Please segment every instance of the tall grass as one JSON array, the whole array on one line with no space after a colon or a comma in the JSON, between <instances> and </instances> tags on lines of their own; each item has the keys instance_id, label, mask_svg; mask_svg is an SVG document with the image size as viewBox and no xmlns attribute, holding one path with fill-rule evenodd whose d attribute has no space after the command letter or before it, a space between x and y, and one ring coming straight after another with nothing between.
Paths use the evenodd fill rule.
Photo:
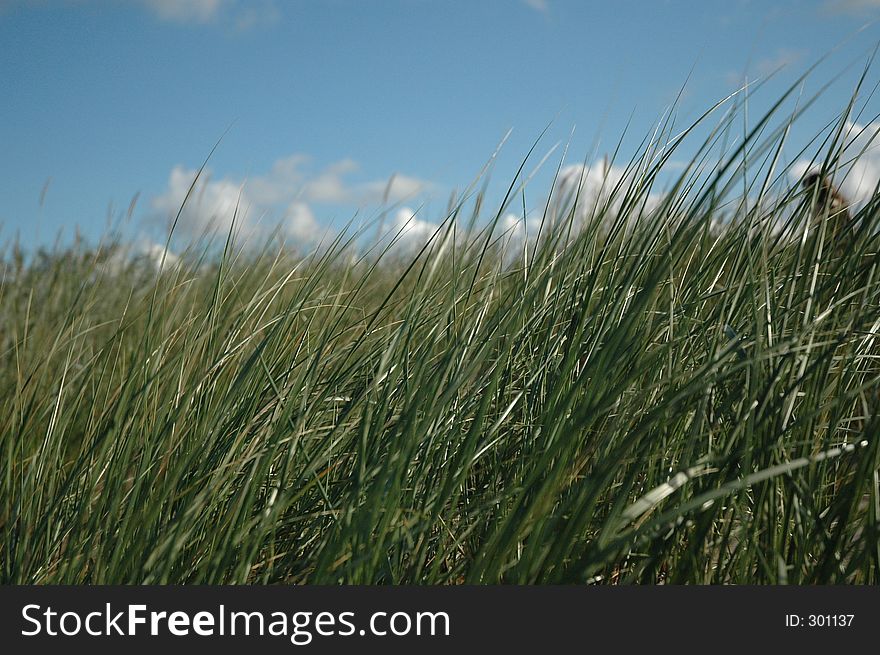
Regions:
<instances>
[{"instance_id":1,"label":"tall grass","mask_svg":"<svg viewBox=\"0 0 880 655\"><path fill-rule=\"evenodd\" d=\"M489 210L482 194L464 193L430 243L418 253L391 248L359 255L364 239L344 234L307 257L290 256L282 247L240 248L231 236L220 254L192 249L173 267L108 266L112 249L75 246L35 257L7 248L0 283L0 579L6 583L874 583L880 566L878 465L880 295L877 202L866 204L842 243L827 227L812 195L790 184L780 158L791 124L806 103L783 117L781 102L734 141L741 114L729 100L680 133L667 118L628 164L627 179L604 194L585 218L565 202L550 202L523 242L503 237L498 218L525 194L519 175L499 207ZM656 179L681 142L720 114L688 167L662 190ZM843 120L814 144L826 171L836 170Z\"/></svg>"}]
</instances>

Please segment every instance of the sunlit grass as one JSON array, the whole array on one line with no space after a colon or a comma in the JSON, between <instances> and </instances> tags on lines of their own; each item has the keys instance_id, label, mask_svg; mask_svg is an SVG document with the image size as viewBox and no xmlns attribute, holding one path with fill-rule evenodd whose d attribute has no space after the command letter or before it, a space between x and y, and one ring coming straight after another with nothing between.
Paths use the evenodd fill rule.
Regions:
<instances>
[{"instance_id":1,"label":"sunlit grass","mask_svg":"<svg viewBox=\"0 0 880 655\"><path fill-rule=\"evenodd\" d=\"M497 222L526 193L517 177L501 207L466 192L423 251L386 247L364 255L364 237L344 234L301 258L273 245L240 248L232 238L220 252L191 249L159 271L145 265L108 265L114 248L78 245L33 257L8 247L0 277L0 533L0 579L6 583L769 583L874 583L880 563L878 448L880 294L877 203L869 203L856 215L857 227L832 236L813 197L791 182L778 158L795 114L780 117L781 103L737 140L729 138L739 113L723 104L697 125L725 111L685 170L661 189L656 177L686 135L663 122L628 165L631 174L585 220L554 202L519 241L503 238ZM820 165L833 172L839 129L831 127Z\"/></svg>"}]
</instances>

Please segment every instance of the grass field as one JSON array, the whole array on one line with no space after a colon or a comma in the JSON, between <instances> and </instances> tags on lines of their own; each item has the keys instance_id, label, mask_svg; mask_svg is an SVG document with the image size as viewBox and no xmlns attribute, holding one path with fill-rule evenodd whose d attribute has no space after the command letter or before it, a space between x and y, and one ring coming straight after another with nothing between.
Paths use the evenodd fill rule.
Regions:
<instances>
[{"instance_id":1,"label":"grass field","mask_svg":"<svg viewBox=\"0 0 880 655\"><path fill-rule=\"evenodd\" d=\"M678 146L680 133L664 122L628 164L629 174L584 217L556 202L528 226L529 239L504 237L499 218L524 203L520 175L499 207L476 189L463 193L424 250L365 249L366 236L350 231L303 257L267 242L261 247L221 239L216 250L195 245L160 270L134 260L120 267L115 245L76 244L35 255L7 245L0 277L0 580L5 583L876 583L880 564L878 467L880 294L877 203L870 202L856 214L857 228L838 229L779 162L792 119L776 107L733 140L742 113L722 105L698 124L720 117L689 164L663 189L654 180ZM812 144L827 155L816 164L834 172L844 121Z\"/></svg>"}]
</instances>

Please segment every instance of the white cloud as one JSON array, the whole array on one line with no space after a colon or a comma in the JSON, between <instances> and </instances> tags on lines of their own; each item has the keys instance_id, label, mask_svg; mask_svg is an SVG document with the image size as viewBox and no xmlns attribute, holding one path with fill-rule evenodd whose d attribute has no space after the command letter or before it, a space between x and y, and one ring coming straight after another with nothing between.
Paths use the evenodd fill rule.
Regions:
<instances>
[{"instance_id":1,"label":"white cloud","mask_svg":"<svg viewBox=\"0 0 880 655\"><path fill-rule=\"evenodd\" d=\"M395 212L393 227L394 231L392 235L398 239L397 245L413 248L421 248L436 234L440 224L430 222L417 217L417 212L409 207L402 207Z\"/></svg>"},{"instance_id":2,"label":"white cloud","mask_svg":"<svg viewBox=\"0 0 880 655\"><path fill-rule=\"evenodd\" d=\"M153 198L151 202L152 209L158 214L171 218L175 217L180 209L179 228L190 235L197 235L206 231L217 230L221 232L227 232L235 219L241 227L248 220L250 203L240 184L228 179L212 180L208 170L204 171L187 199L187 195L198 171L175 165L170 174L166 191L161 195ZM235 216L236 207L239 207L239 217Z\"/></svg>"},{"instance_id":3,"label":"white cloud","mask_svg":"<svg viewBox=\"0 0 880 655\"><path fill-rule=\"evenodd\" d=\"M206 23L217 19L222 9L229 6L229 0L142 0L146 7L162 20L180 23Z\"/></svg>"},{"instance_id":4,"label":"white cloud","mask_svg":"<svg viewBox=\"0 0 880 655\"><path fill-rule=\"evenodd\" d=\"M267 175L249 178L246 184L250 194L260 205L268 205L289 201L293 192L297 198L307 202L364 206L384 202L405 202L433 189L433 185L424 180L396 173L387 179L379 179L358 183L350 183L349 178L360 171L360 164L348 158L332 163L316 174L310 174L306 169L311 159L304 154L295 154L277 161Z\"/></svg>"},{"instance_id":5,"label":"white cloud","mask_svg":"<svg viewBox=\"0 0 880 655\"><path fill-rule=\"evenodd\" d=\"M235 28L239 31L245 31L259 27L274 24L280 19L280 12L274 3L268 2L260 6L256 6L250 5L242 10L235 16L234 23Z\"/></svg>"},{"instance_id":6,"label":"white cloud","mask_svg":"<svg viewBox=\"0 0 880 655\"><path fill-rule=\"evenodd\" d=\"M142 7L160 21L184 25L202 25L219 23L241 31L272 24L278 21L280 13L275 0L117 0L122 5ZM34 8L51 8L53 4L58 4L60 0L0 0L0 11L20 6ZM110 4L105 0L65 0L65 4L75 7L80 6Z\"/></svg>"},{"instance_id":7,"label":"white cloud","mask_svg":"<svg viewBox=\"0 0 880 655\"><path fill-rule=\"evenodd\" d=\"M633 211L630 216L635 219L655 209L661 200L660 194L646 192L634 187L636 180L633 171L609 164L606 159L587 166L576 164L566 166L560 172L555 185L551 205L551 216L557 221L565 219L572 210L576 226L583 226L595 212L606 212L611 218L620 212L625 199L631 200L636 199L641 203L641 211Z\"/></svg>"},{"instance_id":8,"label":"white cloud","mask_svg":"<svg viewBox=\"0 0 880 655\"><path fill-rule=\"evenodd\" d=\"M100 266L99 270L103 275L116 276L123 272L128 266L133 265L138 267L145 266L157 272L160 268L167 270L176 266L180 261L180 257L174 253L163 244L156 243L145 238L139 238L129 245L125 245L114 249L107 258Z\"/></svg>"},{"instance_id":9,"label":"white cloud","mask_svg":"<svg viewBox=\"0 0 880 655\"><path fill-rule=\"evenodd\" d=\"M512 240L518 242L524 238L525 234L525 227L524 222L521 217L512 213L508 213L501 217L499 224L503 234Z\"/></svg>"},{"instance_id":10,"label":"white cloud","mask_svg":"<svg viewBox=\"0 0 880 655\"><path fill-rule=\"evenodd\" d=\"M301 243L310 243L314 241L321 231L321 227L315 217L310 207L305 203L295 201L289 205L286 211L282 226L284 233L289 236L294 240Z\"/></svg>"},{"instance_id":11,"label":"white cloud","mask_svg":"<svg viewBox=\"0 0 880 655\"><path fill-rule=\"evenodd\" d=\"M238 30L244 30L273 23L279 18L279 11L272 0L265 0L261 2L236 0L137 0L160 20L180 24L204 24L220 22L228 23Z\"/></svg>"},{"instance_id":12,"label":"white cloud","mask_svg":"<svg viewBox=\"0 0 880 655\"><path fill-rule=\"evenodd\" d=\"M749 78L756 77L763 78L780 72L784 69L792 67L804 58L807 52L801 49L779 48L771 55L758 59L749 66L748 74ZM744 83L744 76L742 72L729 71L725 78L728 85L739 86Z\"/></svg>"},{"instance_id":13,"label":"white cloud","mask_svg":"<svg viewBox=\"0 0 880 655\"><path fill-rule=\"evenodd\" d=\"M841 192L861 206L874 195L880 182L880 122L875 122L864 126L854 123L849 124L850 134L852 138L844 152L844 161L850 158L857 158L851 166L841 184Z\"/></svg>"},{"instance_id":14,"label":"white cloud","mask_svg":"<svg viewBox=\"0 0 880 655\"><path fill-rule=\"evenodd\" d=\"M314 243L327 231L315 217L312 206L318 204L366 206L386 201L394 203L410 199L432 188L428 182L403 175L394 175L388 180L377 179L359 183L350 183L348 177L359 170L358 164L350 159L344 159L329 165L315 174L310 174L307 169L310 158L299 153L276 161L267 174L239 178L212 179L209 169L203 172L181 213L178 229L189 237L212 231L226 232L230 229L237 206L236 230L245 236L281 225L282 235L301 243ZM150 201L154 218L169 219L174 217L183 204L198 171L177 165L170 173L166 189ZM416 220L405 232L409 241L424 230L423 221Z\"/></svg>"},{"instance_id":15,"label":"white cloud","mask_svg":"<svg viewBox=\"0 0 880 655\"><path fill-rule=\"evenodd\" d=\"M496 234L498 238L498 242L504 256L508 261L517 257L522 253L523 247L527 244L534 245L540 223L540 215L533 220L527 217L528 224L519 214L509 212L500 217L496 226ZM539 214L538 210L530 210L526 216Z\"/></svg>"},{"instance_id":16,"label":"white cloud","mask_svg":"<svg viewBox=\"0 0 880 655\"><path fill-rule=\"evenodd\" d=\"M309 162L309 157L303 154L294 154L275 161L267 175L248 177L245 181L249 195L258 203L265 206L270 206L290 202L305 180L305 175L300 169Z\"/></svg>"},{"instance_id":17,"label":"white cloud","mask_svg":"<svg viewBox=\"0 0 880 655\"><path fill-rule=\"evenodd\" d=\"M163 267L166 269L176 266L180 260L179 256L167 249L165 245L152 242L141 242L138 246L137 255L146 259L151 265L157 269Z\"/></svg>"},{"instance_id":18,"label":"white cloud","mask_svg":"<svg viewBox=\"0 0 880 655\"><path fill-rule=\"evenodd\" d=\"M329 166L316 177L304 184L302 192L303 197L310 201L332 203L351 203L354 199L354 190L348 187L343 179L346 175L358 171L358 165L353 160L345 159Z\"/></svg>"},{"instance_id":19,"label":"white cloud","mask_svg":"<svg viewBox=\"0 0 880 655\"><path fill-rule=\"evenodd\" d=\"M755 63L754 68L757 73L762 76L770 75L780 69L792 66L802 60L806 54L806 50L785 48L779 48L773 55L760 59Z\"/></svg>"},{"instance_id":20,"label":"white cloud","mask_svg":"<svg viewBox=\"0 0 880 655\"><path fill-rule=\"evenodd\" d=\"M304 181L301 193L302 197L310 202L361 205L361 206L385 201L393 203L410 200L422 193L430 190L432 185L420 179L394 173L388 180L376 180L355 184L349 184L345 178L359 170L358 164L348 158L329 166L314 178Z\"/></svg>"},{"instance_id":21,"label":"white cloud","mask_svg":"<svg viewBox=\"0 0 880 655\"><path fill-rule=\"evenodd\" d=\"M395 173L388 181L377 180L359 185L357 190L362 202L372 203L385 201L394 203L409 200L423 193L433 189L433 185L423 180Z\"/></svg>"},{"instance_id":22,"label":"white cloud","mask_svg":"<svg viewBox=\"0 0 880 655\"><path fill-rule=\"evenodd\" d=\"M841 194L846 198L858 209L872 198L880 183L880 121L864 125L848 122L845 127L845 146L839 160L840 167L835 176ZM799 160L789 168L793 180L797 181L812 167L809 160ZM812 168L820 167L814 164Z\"/></svg>"},{"instance_id":23,"label":"white cloud","mask_svg":"<svg viewBox=\"0 0 880 655\"><path fill-rule=\"evenodd\" d=\"M545 13L549 10L549 5L548 0L523 0L524 4L533 9L540 12Z\"/></svg>"},{"instance_id":24,"label":"white cloud","mask_svg":"<svg viewBox=\"0 0 880 655\"><path fill-rule=\"evenodd\" d=\"M828 0L825 4L825 9L838 13L865 13L876 9L880 9L880 0Z\"/></svg>"},{"instance_id":25,"label":"white cloud","mask_svg":"<svg viewBox=\"0 0 880 655\"><path fill-rule=\"evenodd\" d=\"M506 213L499 219L496 229L505 248L520 248L527 239L530 244L534 242L540 227L543 208L537 209L529 209L526 215L526 222L521 215L511 212Z\"/></svg>"}]
</instances>

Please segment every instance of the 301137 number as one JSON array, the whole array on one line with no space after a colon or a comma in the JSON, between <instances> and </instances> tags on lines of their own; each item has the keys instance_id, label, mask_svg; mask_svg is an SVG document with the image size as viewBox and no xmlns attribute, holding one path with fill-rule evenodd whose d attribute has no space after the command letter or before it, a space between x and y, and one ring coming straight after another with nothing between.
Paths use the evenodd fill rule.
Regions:
<instances>
[{"instance_id":1,"label":"301137 number","mask_svg":"<svg viewBox=\"0 0 880 655\"><path fill-rule=\"evenodd\" d=\"M811 627L847 627L851 626L854 618L854 614L819 614L817 615L809 615L807 618L807 625Z\"/></svg>"}]
</instances>

